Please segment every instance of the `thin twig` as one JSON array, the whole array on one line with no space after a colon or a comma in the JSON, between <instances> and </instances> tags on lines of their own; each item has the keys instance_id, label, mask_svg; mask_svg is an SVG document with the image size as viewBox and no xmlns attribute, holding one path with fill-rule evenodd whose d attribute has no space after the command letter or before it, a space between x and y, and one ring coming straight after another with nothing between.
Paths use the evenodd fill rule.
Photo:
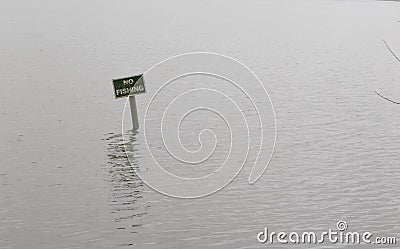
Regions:
<instances>
[{"instance_id":1,"label":"thin twig","mask_svg":"<svg viewBox=\"0 0 400 249\"><path fill-rule=\"evenodd\" d=\"M400 59L394 52L390 47L387 42L383 39L383 41L386 47L389 51L394 57L399 63L400 61ZM388 98L380 94L376 91L374 92L380 97L386 100L395 104L400 104L400 102L395 101Z\"/></svg>"},{"instance_id":2,"label":"thin twig","mask_svg":"<svg viewBox=\"0 0 400 249\"><path fill-rule=\"evenodd\" d=\"M377 91L374 92L380 97L386 100L395 104L400 104L400 102L397 102L390 99L386 97L385 97L377 92Z\"/></svg>"},{"instance_id":3,"label":"thin twig","mask_svg":"<svg viewBox=\"0 0 400 249\"><path fill-rule=\"evenodd\" d=\"M384 39L383 41L386 47L389 51L395 58L396 60L400 62L400 59L394 52L390 47Z\"/></svg>"}]
</instances>

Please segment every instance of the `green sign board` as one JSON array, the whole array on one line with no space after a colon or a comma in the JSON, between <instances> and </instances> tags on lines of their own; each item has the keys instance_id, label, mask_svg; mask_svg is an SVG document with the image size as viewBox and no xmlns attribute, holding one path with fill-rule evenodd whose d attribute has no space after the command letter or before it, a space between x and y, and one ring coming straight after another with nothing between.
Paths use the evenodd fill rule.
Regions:
<instances>
[{"instance_id":1,"label":"green sign board","mask_svg":"<svg viewBox=\"0 0 400 249\"><path fill-rule=\"evenodd\" d=\"M130 95L134 95L139 94L147 92L146 91L143 78L143 74L124 78L117 79L114 79L113 82L115 97L118 98L126 97Z\"/></svg>"}]
</instances>

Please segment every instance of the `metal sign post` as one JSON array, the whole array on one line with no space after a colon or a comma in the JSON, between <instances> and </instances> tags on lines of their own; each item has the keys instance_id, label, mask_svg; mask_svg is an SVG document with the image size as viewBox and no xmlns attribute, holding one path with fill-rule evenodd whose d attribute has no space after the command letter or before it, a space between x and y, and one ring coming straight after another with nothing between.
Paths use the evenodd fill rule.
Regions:
<instances>
[{"instance_id":1,"label":"metal sign post","mask_svg":"<svg viewBox=\"0 0 400 249\"><path fill-rule=\"evenodd\" d=\"M117 79L114 79L113 82L115 98L129 97L130 106L131 112L132 123L133 129L138 129L139 127L138 113L137 108L135 95L145 93L146 91L144 82L143 75L137 75L135 76Z\"/></svg>"},{"instance_id":2,"label":"metal sign post","mask_svg":"<svg viewBox=\"0 0 400 249\"><path fill-rule=\"evenodd\" d=\"M136 99L134 95L130 96L129 97L130 107L131 111L132 125L133 129L135 130L139 128L138 112L137 110Z\"/></svg>"}]
</instances>

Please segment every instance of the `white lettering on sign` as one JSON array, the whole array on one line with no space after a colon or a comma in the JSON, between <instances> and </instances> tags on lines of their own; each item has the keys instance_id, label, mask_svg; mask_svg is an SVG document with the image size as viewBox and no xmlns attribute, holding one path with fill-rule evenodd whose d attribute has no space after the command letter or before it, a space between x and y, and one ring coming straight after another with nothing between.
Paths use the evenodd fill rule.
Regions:
<instances>
[{"instance_id":1,"label":"white lettering on sign","mask_svg":"<svg viewBox=\"0 0 400 249\"><path fill-rule=\"evenodd\" d=\"M123 80L123 84L126 85L130 84L129 85L135 84L134 83L133 79L129 79L127 80Z\"/></svg>"},{"instance_id":2,"label":"white lettering on sign","mask_svg":"<svg viewBox=\"0 0 400 249\"><path fill-rule=\"evenodd\" d=\"M146 89L143 77L143 75L138 75L134 76L117 79L113 79L113 82L115 97L118 98L126 97L130 95L134 95L141 94L146 92Z\"/></svg>"},{"instance_id":3,"label":"white lettering on sign","mask_svg":"<svg viewBox=\"0 0 400 249\"><path fill-rule=\"evenodd\" d=\"M140 86L134 86L130 88L126 88L118 89L116 91L117 95L132 94L138 93L139 92L143 92L145 90L143 85L138 85Z\"/></svg>"},{"instance_id":4,"label":"white lettering on sign","mask_svg":"<svg viewBox=\"0 0 400 249\"><path fill-rule=\"evenodd\" d=\"M145 91L144 90L144 89L143 85L138 85L140 86L134 86L131 88L131 92Z\"/></svg>"}]
</instances>

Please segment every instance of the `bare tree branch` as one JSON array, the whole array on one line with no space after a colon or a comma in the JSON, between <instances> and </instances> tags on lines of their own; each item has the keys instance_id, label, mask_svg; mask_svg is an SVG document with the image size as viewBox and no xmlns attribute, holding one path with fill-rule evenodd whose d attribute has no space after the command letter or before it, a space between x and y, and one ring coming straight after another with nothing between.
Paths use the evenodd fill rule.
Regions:
<instances>
[{"instance_id":1,"label":"bare tree branch","mask_svg":"<svg viewBox=\"0 0 400 249\"><path fill-rule=\"evenodd\" d=\"M383 41L386 47L389 51L394 57L399 63L400 61L400 59L394 52L390 47L386 41L384 39ZM400 104L400 102L395 101L388 98L380 94L376 91L374 92L380 97L392 103L396 104Z\"/></svg>"},{"instance_id":2,"label":"bare tree branch","mask_svg":"<svg viewBox=\"0 0 400 249\"><path fill-rule=\"evenodd\" d=\"M383 41L386 47L389 51L395 58L398 62L400 62L400 58L396 55L384 39Z\"/></svg>"},{"instance_id":3,"label":"bare tree branch","mask_svg":"<svg viewBox=\"0 0 400 249\"><path fill-rule=\"evenodd\" d=\"M380 97L386 100L395 104L400 104L400 102L397 102L386 97L385 97L377 92L377 91L374 92Z\"/></svg>"}]
</instances>

